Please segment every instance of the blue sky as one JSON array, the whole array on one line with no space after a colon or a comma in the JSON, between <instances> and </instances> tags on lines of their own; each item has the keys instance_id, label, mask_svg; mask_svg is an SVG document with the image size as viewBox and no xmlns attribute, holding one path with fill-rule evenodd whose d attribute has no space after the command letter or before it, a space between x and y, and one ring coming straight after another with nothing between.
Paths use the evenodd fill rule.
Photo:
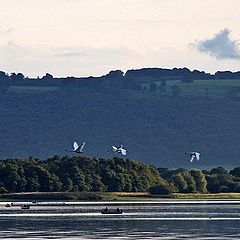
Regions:
<instances>
[{"instance_id":1,"label":"blue sky","mask_svg":"<svg viewBox=\"0 0 240 240\"><path fill-rule=\"evenodd\" d=\"M19 1L11 0L0 0L1 5L0 22L0 69L9 73L14 72L21 72L26 76L32 77L41 76L48 72L56 76L96 76L105 74L111 70L118 69L124 70L145 67L163 67L167 68L184 67L212 72L219 70L239 71L240 59L239 47L240 31L239 25L240 19L240 0L205 0L201 1L193 0L23 0Z\"/></svg>"}]
</instances>

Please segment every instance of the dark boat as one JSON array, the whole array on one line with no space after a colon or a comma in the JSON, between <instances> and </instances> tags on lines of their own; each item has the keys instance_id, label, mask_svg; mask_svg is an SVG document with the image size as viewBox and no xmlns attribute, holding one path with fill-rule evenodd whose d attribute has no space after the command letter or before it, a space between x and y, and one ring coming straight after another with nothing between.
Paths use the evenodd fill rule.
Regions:
<instances>
[{"instance_id":1,"label":"dark boat","mask_svg":"<svg viewBox=\"0 0 240 240\"><path fill-rule=\"evenodd\" d=\"M30 205L24 204L22 206L21 204L21 209L30 209Z\"/></svg>"},{"instance_id":2,"label":"dark boat","mask_svg":"<svg viewBox=\"0 0 240 240\"><path fill-rule=\"evenodd\" d=\"M123 210L118 208L116 209L110 209L106 208L100 212L102 213L100 214L122 214L123 212Z\"/></svg>"},{"instance_id":3,"label":"dark boat","mask_svg":"<svg viewBox=\"0 0 240 240\"><path fill-rule=\"evenodd\" d=\"M11 207L11 205L10 204L6 204L5 207Z\"/></svg>"}]
</instances>

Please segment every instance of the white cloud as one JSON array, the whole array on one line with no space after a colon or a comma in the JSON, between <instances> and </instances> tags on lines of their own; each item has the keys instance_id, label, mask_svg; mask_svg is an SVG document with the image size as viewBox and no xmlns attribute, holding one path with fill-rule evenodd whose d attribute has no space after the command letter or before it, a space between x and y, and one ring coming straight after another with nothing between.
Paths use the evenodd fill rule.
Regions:
<instances>
[{"instance_id":1,"label":"white cloud","mask_svg":"<svg viewBox=\"0 0 240 240\"><path fill-rule=\"evenodd\" d=\"M13 28L8 28L6 29L1 30L0 28L0 36L4 35L8 35L12 33L13 32Z\"/></svg>"},{"instance_id":2,"label":"white cloud","mask_svg":"<svg viewBox=\"0 0 240 240\"><path fill-rule=\"evenodd\" d=\"M21 72L25 75L32 77L41 76L48 72L56 76L68 76L72 75L76 76L103 75L113 69L119 69L126 70L130 64L138 59L141 59L141 54L134 50L129 49L125 47L107 48L96 48L76 46L72 47L65 46L59 47L54 47L47 45L26 46L13 42L7 42L9 43L0 45L0 61L1 69L9 73L14 72Z\"/></svg>"},{"instance_id":3,"label":"white cloud","mask_svg":"<svg viewBox=\"0 0 240 240\"><path fill-rule=\"evenodd\" d=\"M56 48L52 49L53 55L54 55L58 57L72 57L85 58L89 58L93 57L97 59L102 58L110 58L112 62L112 60L120 60L126 58L138 57L140 55L137 51L129 49L125 47L108 48L106 47L99 48L83 47L64 47L60 48Z\"/></svg>"},{"instance_id":4,"label":"white cloud","mask_svg":"<svg viewBox=\"0 0 240 240\"><path fill-rule=\"evenodd\" d=\"M213 38L205 40L196 41L196 42L190 45L194 47L200 52L205 53L210 55L216 58L217 59L235 59L239 60L240 58L240 52L239 41L237 40L231 40L229 36L229 35L231 31L227 28L225 28L216 34Z\"/></svg>"}]
</instances>

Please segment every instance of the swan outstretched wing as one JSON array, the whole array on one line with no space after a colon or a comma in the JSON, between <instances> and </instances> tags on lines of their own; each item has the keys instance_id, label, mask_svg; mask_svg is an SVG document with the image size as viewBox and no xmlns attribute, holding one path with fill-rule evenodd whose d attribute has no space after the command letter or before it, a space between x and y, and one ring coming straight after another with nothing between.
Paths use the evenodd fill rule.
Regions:
<instances>
[{"instance_id":1,"label":"swan outstretched wing","mask_svg":"<svg viewBox=\"0 0 240 240\"><path fill-rule=\"evenodd\" d=\"M79 144L78 146L77 142L74 141L73 146L74 151L75 151L79 148Z\"/></svg>"},{"instance_id":2,"label":"swan outstretched wing","mask_svg":"<svg viewBox=\"0 0 240 240\"><path fill-rule=\"evenodd\" d=\"M81 153L86 143L84 141L80 147L79 146L79 150Z\"/></svg>"},{"instance_id":3,"label":"swan outstretched wing","mask_svg":"<svg viewBox=\"0 0 240 240\"><path fill-rule=\"evenodd\" d=\"M195 157L195 155L193 153L190 157L190 162L194 162L193 161Z\"/></svg>"},{"instance_id":4,"label":"swan outstretched wing","mask_svg":"<svg viewBox=\"0 0 240 240\"><path fill-rule=\"evenodd\" d=\"M112 150L115 151L117 151L117 147L113 146L112 145Z\"/></svg>"},{"instance_id":5,"label":"swan outstretched wing","mask_svg":"<svg viewBox=\"0 0 240 240\"><path fill-rule=\"evenodd\" d=\"M200 158L200 153L195 153L196 158L199 162Z\"/></svg>"}]
</instances>

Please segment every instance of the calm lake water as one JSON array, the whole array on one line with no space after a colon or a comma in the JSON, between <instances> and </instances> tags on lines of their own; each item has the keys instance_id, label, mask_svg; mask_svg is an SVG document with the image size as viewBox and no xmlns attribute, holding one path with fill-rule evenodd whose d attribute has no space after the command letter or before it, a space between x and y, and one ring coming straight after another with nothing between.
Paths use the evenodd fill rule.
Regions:
<instances>
[{"instance_id":1,"label":"calm lake water","mask_svg":"<svg viewBox=\"0 0 240 240\"><path fill-rule=\"evenodd\" d=\"M51 206L40 206L36 204L28 210L21 210L19 206L6 208L4 203L0 203L0 239L25 239L30 240L57 239L66 240L89 239L196 239L200 240L205 239L210 239L215 240L222 239L240 239L240 202L222 202L204 201L195 203L194 201L157 202L151 203L141 203L129 205L118 203L111 205L111 203L100 203L93 205L89 203L81 203L81 205ZM119 207L125 211L121 215L104 215L100 213L107 205L109 209L115 209Z\"/></svg>"}]
</instances>

